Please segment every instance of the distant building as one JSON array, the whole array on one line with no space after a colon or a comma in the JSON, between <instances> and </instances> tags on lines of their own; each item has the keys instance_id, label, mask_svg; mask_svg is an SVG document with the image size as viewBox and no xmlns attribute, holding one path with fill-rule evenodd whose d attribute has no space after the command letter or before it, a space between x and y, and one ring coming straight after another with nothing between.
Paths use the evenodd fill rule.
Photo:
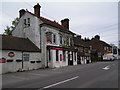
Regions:
<instances>
[{"instance_id":1,"label":"distant building","mask_svg":"<svg viewBox=\"0 0 120 90\"><path fill-rule=\"evenodd\" d=\"M113 45L112 46L112 53L115 57L115 59L120 59L119 48L117 46Z\"/></svg>"},{"instance_id":2,"label":"distant building","mask_svg":"<svg viewBox=\"0 0 120 90\"><path fill-rule=\"evenodd\" d=\"M82 40L81 35L76 35L78 36L74 37L74 45L77 50L78 48L77 59L77 63L80 64L86 64L91 62L91 50L89 49L91 49L89 45L87 45L83 39Z\"/></svg>"},{"instance_id":3,"label":"distant building","mask_svg":"<svg viewBox=\"0 0 120 90\"><path fill-rule=\"evenodd\" d=\"M85 43L92 47L92 53L91 51L92 55L91 57L93 57L92 60L93 61L97 61L95 60L99 61L103 59L103 55L105 54L112 53L112 46L111 46L105 42L101 40L100 41L100 37L101 36L97 35L95 37Z\"/></svg>"}]
</instances>

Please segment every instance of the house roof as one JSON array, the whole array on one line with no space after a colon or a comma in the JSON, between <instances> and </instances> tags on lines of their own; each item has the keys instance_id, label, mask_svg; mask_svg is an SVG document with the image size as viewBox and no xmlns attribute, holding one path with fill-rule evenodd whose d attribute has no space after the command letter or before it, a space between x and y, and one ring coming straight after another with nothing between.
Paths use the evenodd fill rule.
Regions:
<instances>
[{"instance_id":1,"label":"house roof","mask_svg":"<svg viewBox=\"0 0 120 90\"><path fill-rule=\"evenodd\" d=\"M73 34L75 35L76 34L72 32L63 26L58 23L58 22L50 20L50 19L45 18L41 16L39 17L38 18L43 21L43 24L47 24L60 29L61 33L62 32ZM36 16L37 17L36 15L28 11L25 11L31 14L32 15Z\"/></svg>"},{"instance_id":2,"label":"house roof","mask_svg":"<svg viewBox=\"0 0 120 90\"><path fill-rule=\"evenodd\" d=\"M0 44L0 49L5 50L11 50L22 51L35 52L40 52L41 50L27 38L22 38L16 37L5 35L0 35L0 38L2 38L2 44Z\"/></svg>"},{"instance_id":3,"label":"house roof","mask_svg":"<svg viewBox=\"0 0 120 90\"><path fill-rule=\"evenodd\" d=\"M83 41L85 40L82 40L82 39L78 37L74 37L73 39L75 47L76 46L80 46L85 47L89 47L89 45L85 44L87 43Z\"/></svg>"},{"instance_id":4,"label":"house roof","mask_svg":"<svg viewBox=\"0 0 120 90\"><path fill-rule=\"evenodd\" d=\"M98 40L94 38L92 39L91 40L86 42L86 43L90 45L96 43L97 44L101 44L105 46L112 47L112 46L105 42L101 40Z\"/></svg>"}]
</instances>

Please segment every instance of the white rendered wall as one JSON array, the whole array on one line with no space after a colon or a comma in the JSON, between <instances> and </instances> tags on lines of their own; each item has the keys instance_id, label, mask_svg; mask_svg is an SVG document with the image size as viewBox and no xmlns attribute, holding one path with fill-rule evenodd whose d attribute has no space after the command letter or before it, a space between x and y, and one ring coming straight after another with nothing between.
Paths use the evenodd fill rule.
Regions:
<instances>
[{"instance_id":1,"label":"white rendered wall","mask_svg":"<svg viewBox=\"0 0 120 90\"><path fill-rule=\"evenodd\" d=\"M3 50L2 53L2 57L5 58L7 59L5 60L12 59L13 59L13 62L0 63L1 67L2 65L2 70L0 74L5 73L11 72L15 72L25 70L30 70L37 69L41 68L41 63L42 62L38 63L36 61L42 61L41 60L41 58L40 53L34 52L23 52L23 54L29 54L30 55L29 60L29 61L25 61L23 61L23 69L22 66L22 61L20 62L16 62L16 60L20 59L18 60L22 60L22 52L21 51L17 51ZM9 51L10 52L14 52L15 56L12 57L8 56ZM35 61L35 62L35 63L31 63L30 61L31 61Z\"/></svg>"}]
</instances>

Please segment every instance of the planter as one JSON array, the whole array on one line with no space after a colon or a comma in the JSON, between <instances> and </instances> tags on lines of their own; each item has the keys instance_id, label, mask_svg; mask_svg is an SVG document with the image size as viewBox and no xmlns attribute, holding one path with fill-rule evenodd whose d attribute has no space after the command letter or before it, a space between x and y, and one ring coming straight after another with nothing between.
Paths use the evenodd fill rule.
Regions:
<instances>
[{"instance_id":1,"label":"planter","mask_svg":"<svg viewBox=\"0 0 120 90\"><path fill-rule=\"evenodd\" d=\"M8 59L7 62L13 62L13 59Z\"/></svg>"},{"instance_id":2,"label":"planter","mask_svg":"<svg viewBox=\"0 0 120 90\"><path fill-rule=\"evenodd\" d=\"M16 62L22 62L22 60L18 59L17 58Z\"/></svg>"},{"instance_id":3,"label":"planter","mask_svg":"<svg viewBox=\"0 0 120 90\"><path fill-rule=\"evenodd\" d=\"M36 63L40 63L42 61L36 61Z\"/></svg>"},{"instance_id":4,"label":"planter","mask_svg":"<svg viewBox=\"0 0 120 90\"><path fill-rule=\"evenodd\" d=\"M30 61L31 63L35 63L35 61Z\"/></svg>"}]
</instances>

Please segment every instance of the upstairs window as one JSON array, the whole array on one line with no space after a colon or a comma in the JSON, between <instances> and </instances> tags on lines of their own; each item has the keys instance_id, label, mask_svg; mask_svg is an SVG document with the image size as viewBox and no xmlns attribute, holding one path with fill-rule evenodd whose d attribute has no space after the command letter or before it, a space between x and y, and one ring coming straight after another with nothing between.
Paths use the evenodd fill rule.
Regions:
<instances>
[{"instance_id":1,"label":"upstairs window","mask_svg":"<svg viewBox=\"0 0 120 90\"><path fill-rule=\"evenodd\" d=\"M66 44L69 45L69 37L67 37L66 40Z\"/></svg>"},{"instance_id":2,"label":"upstairs window","mask_svg":"<svg viewBox=\"0 0 120 90\"><path fill-rule=\"evenodd\" d=\"M47 32L46 34L46 38L48 43L52 43L52 33L51 32Z\"/></svg>"},{"instance_id":3,"label":"upstairs window","mask_svg":"<svg viewBox=\"0 0 120 90\"><path fill-rule=\"evenodd\" d=\"M28 19L24 19L24 27L29 27L30 25L30 18L26 18Z\"/></svg>"},{"instance_id":4,"label":"upstairs window","mask_svg":"<svg viewBox=\"0 0 120 90\"><path fill-rule=\"evenodd\" d=\"M30 26L30 18L28 18L28 26Z\"/></svg>"},{"instance_id":5,"label":"upstairs window","mask_svg":"<svg viewBox=\"0 0 120 90\"><path fill-rule=\"evenodd\" d=\"M105 52L107 49L107 47L104 47Z\"/></svg>"},{"instance_id":6,"label":"upstairs window","mask_svg":"<svg viewBox=\"0 0 120 90\"><path fill-rule=\"evenodd\" d=\"M24 19L24 25L26 28L27 23L26 25L26 19Z\"/></svg>"},{"instance_id":7,"label":"upstairs window","mask_svg":"<svg viewBox=\"0 0 120 90\"><path fill-rule=\"evenodd\" d=\"M72 38L70 38L70 46L72 46Z\"/></svg>"},{"instance_id":8,"label":"upstairs window","mask_svg":"<svg viewBox=\"0 0 120 90\"><path fill-rule=\"evenodd\" d=\"M53 43L56 43L56 36L57 35L53 34Z\"/></svg>"},{"instance_id":9,"label":"upstairs window","mask_svg":"<svg viewBox=\"0 0 120 90\"><path fill-rule=\"evenodd\" d=\"M64 44L62 43L63 41L63 39L61 35L60 38L60 44Z\"/></svg>"}]
</instances>

